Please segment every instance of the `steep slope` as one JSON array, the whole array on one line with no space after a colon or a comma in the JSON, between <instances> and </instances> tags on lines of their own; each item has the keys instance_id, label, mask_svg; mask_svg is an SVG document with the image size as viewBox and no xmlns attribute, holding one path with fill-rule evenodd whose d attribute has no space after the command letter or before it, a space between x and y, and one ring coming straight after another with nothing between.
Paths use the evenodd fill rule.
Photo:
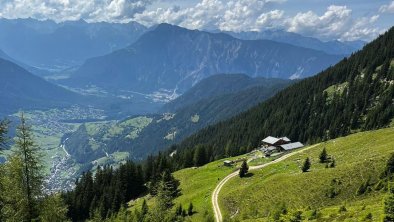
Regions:
<instances>
[{"instance_id":1,"label":"steep slope","mask_svg":"<svg viewBox=\"0 0 394 222\"><path fill-rule=\"evenodd\" d=\"M141 117L132 117L118 123L92 124L84 124L75 132L71 134L65 135L66 145L69 151L78 161L83 162L94 160L98 157L103 157L106 152L110 154L114 152L130 152L131 157L135 159L141 159L154 152L160 151L169 146L182 140L193 133L211 124L224 120L237 114L265 100L289 85L292 81L273 79L267 79L257 78L256 84L239 84L245 86L245 90L238 89L238 92L224 94L208 93L212 95L218 95L211 98L199 99L202 97L194 97L188 94L188 98L193 101L189 104L180 103L181 108L172 113L168 113L160 115ZM248 81L252 82L255 79L241 75L222 75L218 78L228 83L235 79L245 79L244 83ZM216 85L198 84L190 90L194 92L199 92L202 85L205 90L212 92L215 91L209 87L216 87ZM215 79L218 77L212 77L208 79ZM258 85L260 86L250 87L253 85Z\"/></svg>"},{"instance_id":2,"label":"steep slope","mask_svg":"<svg viewBox=\"0 0 394 222\"><path fill-rule=\"evenodd\" d=\"M212 99L219 96L227 94L234 94L238 92L246 90L254 87L259 86L263 88L266 87L268 88L279 83L287 82L286 80L276 79L268 79L259 77L257 78L252 78L244 74L217 74L202 80L182 95L174 100L171 101L163 106L162 112L175 112L182 108L198 102L205 99Z\"/></svg>"},{"instance_id":3,"label":"steep slope","mask_svg":"<svg viewBox=\"0 0 394 222\"><path fill-rule=\"evenodd\" d=\"M145 32L146 27L134 22L123 24L107 23L103 22L99 23L88 23L82 20L69 22L58 23L48 20L44 21L40 21L32 19L0 19L0 47L12 57L30 66L37 67L42 67L50 69L59 69L75 65L80 65L88 58L103 55L127 46L139 38L141 34Z\"/></svg>"},{"instance_id":4,"label":"steep slope","mask_svg":"<svg viewBox=\"0 0 394 222\"><path fill-rule=\"evenodd\" d=\"M255 147L260 144L261 137L269 135L276 136L286 135L293 140L297 140L307 143L346 135L356 131L380 128L388 125L394 116L394 106L393 102L394 94L394 27L368 45L361 51L346 59L316 76L304 80L289 87L267 101L231 119L206 128L182 142L179 147L187 156L197 144L204 144L214 149L208 154L218 158L229 152L235 154L242 152L242 147ZM226 151L224 147L229 147L230 151Z\"/></svg>"},{"instance_id":5,"label":"steep slope","mask_svg":"<svg viewBox=\"0 0 394 222\"><path fill-rule=\"evenodd\" d=\"M28 72L19 66L7 60L0 59L0 113L3 114L13 112L19 109L38 109L54 107L59 107L82 102L84 98L79 95L52 84Z\"/></svg>"},{"instance_id":6,"label":"steep slope","mask_svg":"<svg viewBox=\"0 0 394 222\"><path fill-rule=\"evenodd\" d=\"M260 32L252 32L254 31L246 32L224 32L226 33L240 39L249 40L254 40L263 39L276 41L290 44L302 47L323 51L329 54L345 55L349 55L354 52L362 48L366 43L361 41L357 41L341 42L336 40L332 41L328 41L324 42L316 38L303 36L299 34L295 33L288 32L281 30L267 30Z\"/></svg>"},{"instance_id":7,"label":"steep slope","mask_svg":"<svg viewBox=\"0 0 394 222\"><path fill-rule=\"evenodd\" d=\"M225 34L215 34L194 30L190 30L167 24L161 24L154 30L146 33L135 43L129 47L104 56L88 60L66 83L72 86L83 87L87 85L93 85L112 90L130 90L142 93L150 93L162 89L181 94L206 77L219 73L246 73L252 77L286 78L300 78L312 75L337 62L342 57L326 54L322 52L267 40L247 41L237 39Z\"/></svg>"}]
</instances>

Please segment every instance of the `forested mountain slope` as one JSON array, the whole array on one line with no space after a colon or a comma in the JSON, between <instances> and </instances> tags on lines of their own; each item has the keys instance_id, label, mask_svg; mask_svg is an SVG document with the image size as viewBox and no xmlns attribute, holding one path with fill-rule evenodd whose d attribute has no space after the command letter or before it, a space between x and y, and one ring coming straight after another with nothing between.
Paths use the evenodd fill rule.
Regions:
<instances>
[{"instance_id":1,"label":"forested mountain slope","mask_svg":"<svg viewBox=\"0 0 394 222\"><path fill-rule=\"evenodd\" d=\"M305 143L309 143L345 135L355 131L381 128L389 124L394 114L394 107L393 103L394 93L394 28L391 29L366 46L360 51L315 76L299 82L286 89L267 101L227 121L206 128L182 142L178 148L185 150L184 155L194 150L187 150L201 144L209 148L210 152L205 155L214 159L229 153L234 155L239 153L242 146L251 148L259 145L260 140L266 136L287 136L293 140L298 140Z\"/></svg>"},{"instance_id":2,"label":"forested mountain slope","mask_svg":"<svg viewBox=\"0 0 394 222\"><path fill-rule=\"evenodd\" d=\"M165 104L161 110L163 112L175 112L180 109L193 104L197 103L201 100L208 99L212 99L215 97L227 94L233 94L258 86L264 89L269 89L279 84L289 82L289 80L275 79L270 78L270 79L260 77L254 78L250 77L245 74L217 74L202 80L182 95L174 100L170 101L169 103ZM217 101L219 105L221 101Z\"/></svg>"}]
</instances>

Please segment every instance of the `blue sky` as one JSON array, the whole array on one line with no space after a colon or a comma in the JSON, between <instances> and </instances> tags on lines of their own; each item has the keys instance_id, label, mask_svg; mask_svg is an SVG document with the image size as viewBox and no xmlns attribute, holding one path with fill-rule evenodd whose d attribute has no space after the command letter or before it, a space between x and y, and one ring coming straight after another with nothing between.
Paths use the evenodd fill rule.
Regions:
<instances>
[{"instance_id":1,"label":"blue sky","mask_svg":"<svg viewBox=\"0 0 394 222\"><path fill-rule=\"evenodd\" d=\"M370 40L394 25L394 0L349 0L345 1L334 0L209 0L0 0L0 17L13 18L20 18L31 17L39 19L51 19L59 22L69 20L85 19L90 22L102 21L113 22L121 22L136 21L148 26L164 22L173 24L192 29L217 29L229 31L260 31L268 29L281 29L327 40L337 39L342 40Z\"/></svg>"}]
</instances>

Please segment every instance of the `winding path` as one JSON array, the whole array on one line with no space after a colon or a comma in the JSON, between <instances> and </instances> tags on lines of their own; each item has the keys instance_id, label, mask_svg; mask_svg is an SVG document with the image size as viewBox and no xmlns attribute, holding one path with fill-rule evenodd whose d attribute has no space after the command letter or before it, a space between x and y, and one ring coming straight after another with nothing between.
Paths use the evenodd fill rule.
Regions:
<instances>
[{"instance_id":1,"label":"winding path","mask_svg":"<svg viewBox=\"0 0 394 222\"><path fill-rule=\"evenodd\" d=\"M227 182L232 178L236 176L238 176L238 170L235 171L227 176L222 180L219 183L214 190L212 196L212 203L214 212L215 220L218 222L222 222L223 220L219 205L218 200L219 193L226 182ZM315 147L319 145L320 144L316 144L309 147L284 155L279 158L272 161L271 162L260 165L255 166L251 166L249 167L249 171L260 169L268 166L282 161L292 156L303 152Z\"/></svg>"}]
</instances>

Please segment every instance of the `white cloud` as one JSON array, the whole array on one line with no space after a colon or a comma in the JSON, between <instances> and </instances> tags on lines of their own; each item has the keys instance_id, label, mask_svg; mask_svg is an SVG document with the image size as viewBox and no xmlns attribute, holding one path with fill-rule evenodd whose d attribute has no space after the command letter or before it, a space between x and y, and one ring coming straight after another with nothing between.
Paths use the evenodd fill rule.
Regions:
<instances>
[{"instance_id":1,"label":"white cloud","mask_svg":"<svg viewBox=\"0 0 394 222\"><path fill-rule=\"evenodd\" d=\"M369 39L379 33L378 29L374 28L374 23L378 20L379 16L375 15L371 17L364 17L356 19L352 18L352 10L344 6L331 5L323 15L318 15L311 11L296 14L293 18L286 18L286 24L288 31L298 33L309 36L315 36L324 39L356 40L357 39Z\"/></svg>"},{"instance_id":2,"label":"white cloud","mask_svg":"<svg viewBox=\"0 0 394 222\"><path fill-rule=\"evenodd\" d=\"M306 35L328 40L336 39L345 40L363 39L368 41L382 31L375 28L379 16L355 18L352 14L352 10L346 6L331 5L320 15L313 11L299 12L294 15L287 14L285 5L281 5L287 0L194 0L198 2L183 7L175 6L164 7L170 4L171 0L0 0L0 17L12 18L29 17L59 21L84 19L90 21L125 22L134 20L148 26L165 22L192 29L206 29L210 30L217 29L229 31L259 31L272 28L278 28ZM380 12L394 12L394 1L380 7ZM169 2L152 8L154 2ZM295 4L289 1L288 4ZM184 0L176 0L180 2Z\"/></svg>"},{"instance_id":3,"label":"white cloud","mask_svg":"<svg viewBox=\"0 0 394 222\"><path fill-rule=\"evenodd\" d=\"M383 5L381 6L379 11L382 13L394 13L394 1L391 2L391 3L387 5Z\"/></svg>"},{"instance_id":4,"label":"white cloud","mask_svg":"<svg viewBox=\"0 0 394 222\"><path fill-rule=\"evenodd\" d=\"M135 20L146 25L150 25L163 22L170 23L193 29L218 29L230 31L260 30L266 26L272 25L275 21L280 19L283 15L283 11L276 10L270 11L266 9L268 5L285 2L283 0L203 0L192 7L181 9L176 7L164 9L160 8L150 11L145 11L141 13L137 13L134 17Z\"/></svg>"},{"instance_id":5,"label":"white cloud","mask_svg":"<svg viewBox=\"0 0 394 222\"><path fill-rule=\"evenodd\" d=\"M0 0L0 16L7 18L25 18L30 17L40 19L51 19L57 21L84 19L91 21L121 21L124 19L130 18L135 14L144 11L146 6L151 3L150 1L144 0Z\"/></svg>"}]
</instances>

